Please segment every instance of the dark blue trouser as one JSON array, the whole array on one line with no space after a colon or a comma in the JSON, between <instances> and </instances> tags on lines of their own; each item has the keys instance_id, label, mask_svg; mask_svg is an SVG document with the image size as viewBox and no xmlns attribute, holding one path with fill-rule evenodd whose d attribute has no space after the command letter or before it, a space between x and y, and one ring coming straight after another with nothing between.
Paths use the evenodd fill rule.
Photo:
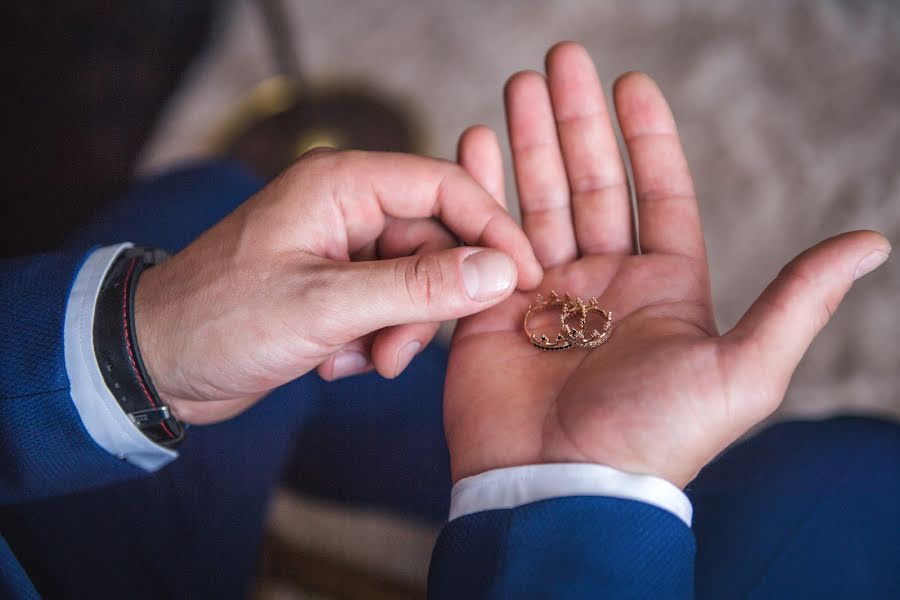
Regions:
<instances>
[{"instance_id":1,"label":"dark blue trouser","mask_svg":"<svg viewBox=\"0 0 900 600\"><path fill-rule=\"evenodd\" d=\"M234 597L246 594L255 567L265 506L274 485L284 480L297 489L332 499L372 505L437 522L446 515L450 487L448 459L441 423L441 399L446 353L433 345L414 361L407 373L392 382L370 375L327 384L312 374L281 388L246 413L224 424L191 428L178 461L143 479L67 497L0 510L0 529L36 585L47 597ZM761 597L868 597L865 581L884 581L885 573L900 573L900 426L864 419L837 419L818 424L798 423L778 425L725 453L687 489L695 505L695 533L698 539L697 596L704 598ZM211 164L175 172L139 186L72 241L82 247L128 240L178 250L254 192L259 184L232 165Z\"/></svg>"}]
</instances>

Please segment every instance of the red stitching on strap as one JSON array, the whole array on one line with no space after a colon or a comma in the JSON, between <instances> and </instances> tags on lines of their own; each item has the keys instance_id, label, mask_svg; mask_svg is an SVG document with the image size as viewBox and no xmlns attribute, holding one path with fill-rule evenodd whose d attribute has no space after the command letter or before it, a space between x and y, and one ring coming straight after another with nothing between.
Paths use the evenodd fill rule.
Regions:
<instances>
[{"instance_id":1,"label":"red stitching on strap","mask_svg":"<svg viewBox=\"0 0 900 600\"><path fill-rule=\"evenodd\" d=\"M146 386L135 359L128 320L128 295L131 278L136 267L138 258L134 257L131 262L127 271L123 286L124 290L122 307L123 323L127 347L132 366L136 374L141 387L150 403L151 407L156 408L156 404L152 396ZM176 435L169 429L165 421L161 421L162 427L171 439Z\"/></svg>"}]
</instances>

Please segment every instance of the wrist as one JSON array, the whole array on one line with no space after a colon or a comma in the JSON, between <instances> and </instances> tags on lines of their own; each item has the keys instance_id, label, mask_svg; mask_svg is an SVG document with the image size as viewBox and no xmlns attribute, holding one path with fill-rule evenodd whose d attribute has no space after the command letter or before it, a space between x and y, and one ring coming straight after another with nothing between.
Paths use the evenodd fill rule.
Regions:
<instances>
[{"instance_id":1,"label":"wrist","mask_svg":"<svg viewBox=\"0 0 900 600\"><path fill-rule=\"evenodd\" d=\"M169 362L166 357L167 350L173 345L165 332L165 308L162 295L159 293L164 267L157 266L143 272L137 283L134 301L134 320L136 343L140 349L144 366L160 398L170 409L177 418L184 421L182 403L176 394L172 393L168 380L171 369L166 366Z\"/></svg>"},{"instance_id":2,"label":"wrist","mask_svg":"<svg viewBox=\"0 0 900 600\"><path fill-rule=\"evenodd\" d=\"M123 412L139 431L154 442L169 447L177 445L183 438L184 428L171 408L161 399L147 370L137 338L134 313L138 284L144 271L165 259L165 252L148 248L134 247L121 252L108 269L95 299L92 335L94 354L104 382Z\"/></svg>"},{"instance_id":3,"label":"wrist","mask_svg":"<svg viewBox=\"0 0 900 600\"><path fill-rule=\"evenodd\" d=\"M691 465L682 465L676 457L672 457L668 464L659 464L614 448L603 450L595 449L589 454L568 446L564 448L558 445L543 448L532 453L524 454L514 453L520 446L513 444L504 444L500 446L471 444L459 445L451 440L451 479L454 484L462 480L500 469L546 465L573 464L590 464L614 469L635 476L645 476L661 479L675 486L679 489L683 489L695 478L699 470Z\"/></svg>"}]
</instances>

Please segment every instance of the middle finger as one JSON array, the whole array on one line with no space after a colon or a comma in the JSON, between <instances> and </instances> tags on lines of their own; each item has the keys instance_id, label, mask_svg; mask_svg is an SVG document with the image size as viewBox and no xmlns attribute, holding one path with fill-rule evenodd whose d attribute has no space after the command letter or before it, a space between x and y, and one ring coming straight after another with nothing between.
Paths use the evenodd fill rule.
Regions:
<instances>
[{"instance_id":1,"label":"middle finger","mask_svg":"<svg viewBox=\"0 0 900 600\"><path fill-rule=\"evenodd\" d=\"M547 55L547 70L554 115L572 197L571 201L576 239L581 254L629 254L633 251L632 232L632 212L628 181L601 85L591 57L581 45L565 41L551 49Z\"/></svg>"}]
</instances>

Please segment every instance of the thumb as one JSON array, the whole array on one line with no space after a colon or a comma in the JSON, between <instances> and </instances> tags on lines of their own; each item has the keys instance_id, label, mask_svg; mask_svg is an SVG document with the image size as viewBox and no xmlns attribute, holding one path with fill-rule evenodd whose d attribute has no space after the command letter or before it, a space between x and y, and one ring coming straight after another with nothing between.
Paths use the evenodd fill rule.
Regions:
<instances>
[{"instance_id":1,"label":"thumb","mask_svg":"<svg viewBox=\"0 0 900 600\"><path fill-rule=\"evenodd\" d=\"M797 365L814 338L828 322L855 280L877 268L887 259L891 250L889 242L881 235L872 231L856 231L832 237L805 251L787 265L748 310L724 340L734 342L741 356L738 362L745 374L755 382L757 388L761 381L778 385L777 392L772 395L775 405L765 407L770 412L777 407Z\"/></svg>"},{"instance_id":2,"label":"thumb","mask_svg":"<svg viewBox=\"0 0 900 600\"><path fill-rule=\"evenodd\" d=\"M395 259L363 262L339 263L334 266L338 273L333 283L342 289L333 289L331 294L346 315L352 315L354 321L344 324L359 336L389 326L410 323L434 322L460 318L483 310L500 302L511 294L517 284L517 270L511 258L498 250L467 247L461 247Z\"/></svg>"}]
</instances>

